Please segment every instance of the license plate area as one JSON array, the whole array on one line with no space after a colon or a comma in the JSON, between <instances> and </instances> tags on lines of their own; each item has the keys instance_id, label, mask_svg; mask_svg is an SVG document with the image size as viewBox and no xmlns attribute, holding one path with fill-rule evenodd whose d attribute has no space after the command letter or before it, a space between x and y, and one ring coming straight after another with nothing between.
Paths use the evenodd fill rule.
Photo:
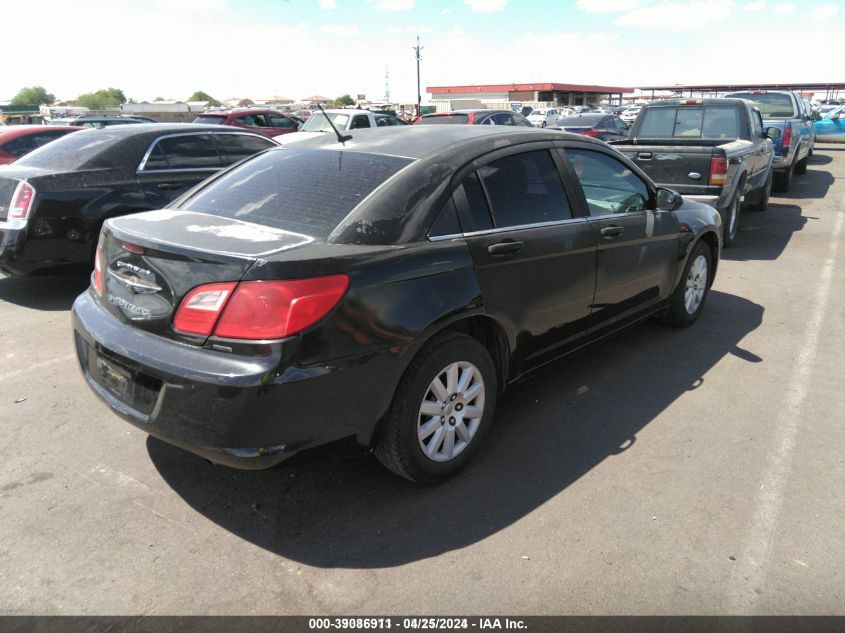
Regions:
<instances>
[{"instance_id":1,"label":"license plate area","mask_svg":"<svg viewBox=\"0 0 845 633\"><path fill-rule=\"evenodd\" d=\"M162 387L162 381L141 371L133 371L110 358L98 354L95 359L96 375L97 382L109 392L121 401L146 414L150 414L154 408Z\"/></svg>"},{"instance_id":2,"label":"license plate area","mask_svg":"<svg viewBox=\"0 0 845 633\"><path fill-rule=\"evenodd\" d=\"M131 373L127 370L118 366L102 357L97 357L96 361L96 365L99 375L100 383L117 397L127 402L131 402L131 384L132 380Z\"/></svg>"}]
</instances>

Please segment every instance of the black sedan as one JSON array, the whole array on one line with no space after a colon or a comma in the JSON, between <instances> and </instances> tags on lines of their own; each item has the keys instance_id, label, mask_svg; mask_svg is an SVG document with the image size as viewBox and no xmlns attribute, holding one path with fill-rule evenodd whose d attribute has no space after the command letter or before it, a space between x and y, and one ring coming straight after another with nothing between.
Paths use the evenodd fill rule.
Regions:
<instances>
[{"instance_id":1,"label":"black sedan","mask_svg":"<svg viewBox=\"0 0 845 633\"><path fill-rule=\"evenodd\" d=\"M56 140L28 154L10 166L0 169L0 272L20 276L38 271L53 272L73 266L92 268L94 249L104 219L130 213L161 208L206 178L237 161L278 144L262 136L227 128L178 124L139 123L92 130L83 130Z\"/></svg>"},{"instance_id":2,"label":"black sedan","mask_svg":"<svg viewBox=\"0 0 845 633\"><path fill-rule=\"evenodd\" d=\"M604 141L620 140L628 138L629 132L628 125L618 116L602 113L588 113L558 118L554 125L548 127L548 129L565 131L592 137Z\"/></svg>"},{"instance_id":3,"label":"black sedan","mask_svg":"<svg viewBox=\"0 0 845 633\"><path fill-rule=\"evenodd\" d=\"M700 314L720 257L720 219L716 210L657 187L632 163L598 140L535 129L467 126L416 126L356 131L344 145L328 135L287 148L266 151L207 181L168 209L108 220L101 233L91 288L77 298L73 308L74 339L82 372L89 386L115 413L152 435L220 463L243 468L266 468L310 447L347 439L372 450L389 469L412 480L430 483L450 476L470 459L490 427L499 391L554 359L639 320L656 315L674 325L690 325Z\"/></svg>"}]
</instances>

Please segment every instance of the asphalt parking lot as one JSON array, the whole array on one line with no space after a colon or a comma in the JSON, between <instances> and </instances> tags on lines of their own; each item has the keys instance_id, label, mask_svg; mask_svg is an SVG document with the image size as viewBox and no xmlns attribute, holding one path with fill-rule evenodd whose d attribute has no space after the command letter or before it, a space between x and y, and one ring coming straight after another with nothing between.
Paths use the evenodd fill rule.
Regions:
<instances>
[{"instance_id":1,"label":"asphalt parking lot","mask_svg":"<svg viewBox=\"0 0 845 633\"><path fill-rule=\"evenodd\" d=\"M415 486L388 473L369 457L337 459L259 472L241 472L217 466L152 439L115 417L85 386L73 355L69 307L87 280L75 278L0 279L0 614L845 614L845 458L841 449L845 440L845 245L845 145L818 145L807 174L796 178L789 195L774 196L768 212L744 212L735 248L726 251L704 313L694 327L677 331L650 321L563 361L504 395L484 450L457 479L435 487Z\"/></svg>"}]
</instances>

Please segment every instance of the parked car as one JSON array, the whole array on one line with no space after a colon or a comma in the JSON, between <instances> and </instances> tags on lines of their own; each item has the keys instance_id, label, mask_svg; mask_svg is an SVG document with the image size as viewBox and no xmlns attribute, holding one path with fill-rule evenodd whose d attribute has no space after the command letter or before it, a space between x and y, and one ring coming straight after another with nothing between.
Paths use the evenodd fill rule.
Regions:
<instances>
[{"instance_id":1,"label":"parked car","mask_svg":"<svg viewBox=\"0 0 845 633\"><path fill-rule=\"evenodd\" d=\"M639 113L643 106L638 105L636 106L630 106L625 109L619 116L624 122L630 126L636 119Z\"/></svg>"},{"instance_id":2,"label":"parked car","mask_svg":"<svg viewBox=\"0 0 845 633\"><path fill-rule=\"evenodd\" d=\"M29 125L27 126L9 126L0 132L0 165L11 163L39 147L68 134L83 129L82 127L57 127L38 125Z\"/></svg>"},{"instance_id":3,"label":"parked car","mask_svg":"<svg viewBox=\"0 0 845 633\"><path fill-rule=\"evenodd\" d=\"M224 167L277 144L266 137L230 128L157 123L113 126L100 130L82 130L55 140L0 170L0 271L14 276L43 271L58 271L70 266L91 269L98 233L103 221L110 217L165 207L177 197Z\"/></svg>"},{"instance_id":4,"label":"parked car","mask_svg":"<svg viewBox=\"0 0 845 633\"><path fill-rule=\"evenodd\" d=\"M814 122L814 130L816 139L823 142L840 142L845 141L845 106L833 106L833 109L827 111L821 119Z\"/></svg>"},{"instance_id":5,"label":"parked car","mask_svg":"<svg viewBox=\"0 0 845 633\"><path fill-rule=\"evenodd\" d=\"M328 134L334 134L332 124L342 133L360 129L378 127L405 126L409 124L398 117L392 115L376 113L370 111L350 108L341 108L314 112L302 127L299 132L276 139L280 144L285 145Z\"/></svg>"},{"instance_id":6,"label":"parked car","mask_svg":"<svg viewBox=\"0 0 845 633\"><path fill-rule=\"evenodd\" d=\"M417 120L413 125L450 124L495 125L518 126L533 127L527 118L520 113L503 110L458 110L450 112L436 113L424 115Z\"/></svg>"},{"instance_id":7,"label":"parked car","mask_svg":"<svg viewBox=\"0 0 845 633\"><path fill-rule=\"evenodd\" d=\"M543 128L549 125L553 125L558 116L558 111L552 108L546 109L535 109L526 117L530 124L535 127Z\"/></svg>"},{"instance_id":8,"label":"parked car","mask_svg":"<svg viewBox=\"0 0 845 633\"><path fill-rule=\"evenodd\" d=\"M82 115L74 117L69 117L51 120L49 125L54 126L76 126L92 128L101 128L119 125L145 123L155 123L156 121L146 117L122 115L109 116L87 115Z\"/></svg>"},{"instance_id":9,"label":"parked car","mask_svg":"<svg viewBox=\"0 0 845 633\"><path fill-rule=\"evenodd\" d=\"M344 148L328 135L257 155L208 181L167 209L107 220L102 230L91 288L77 298L72 311L76 352L85 381L114 413L158 438L222 464L251 469L269 467L313 446L349 440L375 453L385 466L409 480L428 482L449 478L471 458L491 425L498 392L552 360L654 314L675 325L690 325L700 316L720 255L719 216L712 208L656 187L642 171L607 145L586 137L519 127L425 126L360 130Z\"/></svg>"},{"instance_id":10,"label":"parked car","mask_svg":"<svg viewBox=\"0 0 845 633\"><path fill-rule=\"evenodd\" d=\"M628 137L629 128L622 119L617 116L598 113L590 113L581 115L562 117L558 118L549 129L559 130L593 137L603 141L608 141L624 139Z\"/></svg>"},{"instance_id":11,"label":"parked car","mask_svg":"<svg viewBox=\"0 0 845 633\"><path fill-rule=\"evenodd\" d=\"M224 109L204 112L193 120L194 124L211 125L224 125L242 128L251 132L271 137L294 133L300 129L299 120L275 110L258 108L237 108L235 109Z\"/></svg>"},{"instance_id":12,"label":"parked car","mask_svg":"<svg viewBox=\"0 0 845 633\"><path fill-rule=\"evenodd\" d=\"M767 207L772 184L774 151L772 140L780 135L780 130L774 127L764 128L760 113L750 101L739 99L674 99L654 102L645 105L632 126L628 139L612 142L613 146L629 157L661 186L674 189L688 197L712 204L722 215L725 247L730 246L735 239L743 196L748 208L762 210Z\"/></svg>"},{"instance_id":13,"label":"parked car","mask_svg":"<svg viewBox=\"0 0 845 633\"><path fill-rule=\"evenodd\" d=\"M758 107L763 117L763 126L781 129L781 135L773 139L775 144L774 175L774 190L784 192L789 191L794 174L805 174L807 167L807 158L812 155L815 141L813 122L819 118L796 93L786 91L749 90L727 93L723 96L727 98L738 98L750 100Z\"/></svg>"}]
</instances>

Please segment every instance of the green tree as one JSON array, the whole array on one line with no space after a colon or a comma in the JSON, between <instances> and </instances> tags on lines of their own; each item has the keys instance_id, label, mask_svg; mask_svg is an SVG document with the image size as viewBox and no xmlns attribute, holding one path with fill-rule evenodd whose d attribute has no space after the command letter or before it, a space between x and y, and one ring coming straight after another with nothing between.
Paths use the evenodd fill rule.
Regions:
<instances>
[{"instance_id":1,"label":"green tree","mask_svg":"<svg viewBox=\"0 0 845 633\"><path fill-rule=\"evenodd\" d=\"M215 99L208 94L202 91L197 91L188 98L188 101L207 101L209 106L220 106L222 103Z\"/></svg>"},{"instance_id":2,"label":"green tree","mask_svg":"<svg viewBox=\"0 0 845 633\"><path fill-rule=\"evenodd\" d=\"M355 100L348 94L345 94L336 98L334 101L335 105L340 106L350 106L356 104Z\"/></svg>"},{"instance_id":3,"label":"green tree","mask_svg":"<svg viewBox=\"0 0 845 633\"><path fill-rule=\"evenodd\" d=\"M77 105L83 106L93 110L101 110L115 108L126 102L126 98L122 90L110 87L106 89L102 89L92 93L86 93L77 97Z\"/></svg>"},{"instance_id":4,"label":"green tree","mask_svg":"<svg viewBox=\"0 0 845 633\"><path fill-rule=\"evenodd\" d=\"M55 95L48 93L42 86L34 86L32 87L26 87L20 90L18 94L11 100L11 105L40 105L44 104L49 105L55 101Z\"/></svg>"}]
</instances>

